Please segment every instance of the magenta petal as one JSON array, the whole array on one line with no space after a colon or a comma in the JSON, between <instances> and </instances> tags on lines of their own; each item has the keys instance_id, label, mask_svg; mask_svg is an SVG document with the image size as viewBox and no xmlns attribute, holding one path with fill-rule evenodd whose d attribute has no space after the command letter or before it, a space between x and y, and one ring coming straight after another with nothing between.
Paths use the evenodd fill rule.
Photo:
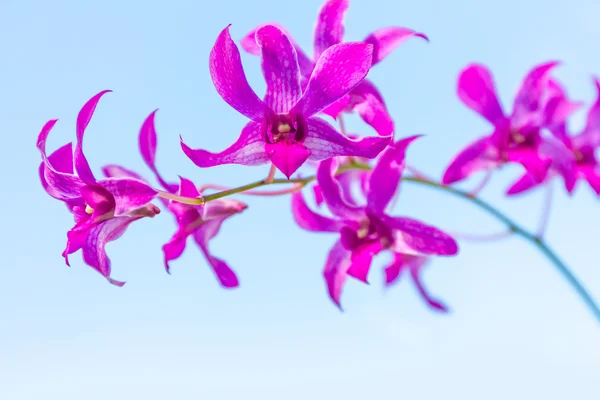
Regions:
<instances>
[{"instance_id":1,"label":"magenta petal","mask_svg":"<svg viewBox=\"0 0 600 400\"><path fill-rule=\"evenodd\" d=\"M282 30L272 25L266 25L257 30L256 35L256 42L261 47L262 69L267 86L264 101L276 114L286 114L297 103L303 93L300 84L300 70L298 64L297 55L292 43Z\"/></svg>"},{"instance_id":2,"label":"magenta petal","mask_svg":"<svg viewBox=\"0 0 600 400\"><path fill-rule=\"evenodd\" d=\"M585 128L581 134L573 138L573 140L577 147L581 147L588 146L594 148L600 146L600 80L596 77L594 81L597 91L597 97L595 102L589 109Z\"/></svg>"},{"instance_id":3,"label":"magenta petal","mask_svg":"<svg viewBox=\"0 0 600 400\"><path fill-rule=\"evenodd\" d=\"M318 15L315 27L314 36L314 60L318 59L325 50L334 45L342 42L344 33L344 29L343 20L349 5L349 0L327 0L321 9Z\"/></svg>"},{"instance_id":4,"label":"magenta petal","mask_svg":"<svg viewBox=\"0 0 600 400\"><path fill-rule=\"evenodd\" d=\"M203 208L203 213L202 218L207 221L228 217L241 212L248 208L246 204L240 201L232 199L225 198L211 201L206 204Z\"/></svg>"},{"instance_id":5,"label":"magenta petal","mask_svg":"<svg viewBox=\"0 0 600 400\"><path fill-rule=\"evenodd\" d=\"M178 195L188 197L194 198L200 196L200 193L194 183L190 180L186 178L182 177L180 177L180 183L178 191Z\"/></svg>"},{"instance_id":6,"label":"magenta petal","mask_svg":"<svg viewBox=\"0 0 600 400\"><path fill-rule=\"evenodd\" d=\"M391 136L364 137L359 139L351 139L340 133L328 123L322 119L317 117L312 117L307 120L307 127L308 131L305 139L303 143L310 151L309 160L318 161L338 156L349 156L362 157L370 159L375 158L380 152L384 150L391 140Z\"/></svg>"},{"instance_id":7,"label":"magenta petal","mask_svg":"<svg viewBox=\"0 0 600 400\"><path fill-rule=\"evenodd\" d=\"M362 101L358 101L354 108L365 122L374 128L379 135L385 136L392 135L394 131L394 123L386 107L380 94L373 84L365 79L352 91L352 95L362 99Z\"/></svg>"},{"instance_id":8,"label":"magenta petal","mask_svg":"<svg viewBox=\"0 0 600 400\"><path fill-rule=\"evenodd\" d=\"M158 191L142 181L136 179L126 178L107 178L98 182L98 185L107 190L114 197L115 203L115 215L119 215L131 211L136 208L142 207L151 201L156 195Z\"/></svg>"},{"instance_id":9,"label":"magenta petal","mask_svg":"<svg viewBox=\"0 0 600 400\"><path fill-rule=\"evenodd\" d=\"M410 273L416 288L421 296L431 308L443 312L448 312L448 308L446 305L430 296L428 292L425 288L422 282L421 276L420 276L424 262L420 263L413 263L410 267Z\"/></svg>"},{"instance_id":10,"label":"magenta petal","mask_svg":"<svg viewBox=\"0 0 600 400\"><path fill-rule=\"evenodd\" d=\"M166 244L162 246L164 257L164 262L166 271L170 274L170 266L169 262L178 258L182 255L186 247L187 238L189 234L183 229L179 229Z\"/></svg>"},{"instance_id":11,"label":"magenta petal","mask_svg":"<svg viewBox=\"0 0 600 400\"><path fill-rule=\"evenodd\" d=\"M233 288L239 286L238 278L233 270L222 260L211 255L208 246L209 241L216 236L225 218L216 220L208 221L195 231L194 238L211 266L221 285L226 288Z\"/></svg>"},{"instance_id":12,"label":"magenta petal","mask_svg":"<svg viewBox=\"0 0 600 400\"><path fill-rule=\"evenodd\" d=\"M138 217L126 217L116 217L94 226L89 232L86 242L83 247L83 256L84 262L96 270L102 275L108 279L110 283L121 287L125 282L116 281L110 278L111 270L111 263L106 253L105 248L107 243L118 239L124 234L129 224L140 218Z\"/></svg>"},{"instance_id":13,"label":"magenta petal","mask_svg":"<svg viewBox=\"0 0 600 400\"><path fill-rule=\"evenodd\" d=\"M458 246L455 240L451 236L436 228L413 219L401 217L387 217L383 219L389 227L397 231L396 241L394 244L395 251L410 253L411 251L418 254L447 256L457 254L458 250Z\"/></svg>"},{"instance_id":14,"label":"magenta petal","mask_svg":"<svg viewBox=\"0 0 600 400\"><path fill-rule=\"evenodd\" d=\"M375 213L384 212L389 203L396 194L404 168L406 148L416 139L421 135L417 135L400 140L386 149L378 161L370 175L367 195L368 208Z\"/></svg>"},{"instance_id":15,"label":"magenta petal","mask_svg":"<svg viewBox=\"0 0 600 400\"><path fill-rule=\"evenodd\" d=\"M484 137L470 144L457 155L447 168L442 179L442 184L451 184L466 178L474 173L479 171L492 169L500 165L501 163L497 149L492 145L489 137Z\"/></svg>"},{"instance_id":16,"label":"magenta petal","mask_svg":"<svg viewBox=\"0 0 600 400\"><path fill-rule=\"evenodd\" d=\"M526 171L536 178L540 182L546 180L552 160L548 157L540 154L535 150L530 148L525 148L523 149L519 149L509 150L507 153L507 159L510 161L522 164Z\"/></svg>"},{"instance_id":17,"label":"magenta petal","mask_svg":"<svg viewBox=\"0 0 600 400\"><path fill-rule=\"evenodd\" d=\"M347 271L347 274L360 281L368 284L368 275L373 259L382 249L381 243L378 240L377 242L366 244L352 251L351 260L351 264Z\"/></svg>"},{"instance_id":18,"label":"magenta petal","mask_svg":"<svg viewBox=\"0 0 600 400\"><path fill-rule=\"evenodd\" d=\"M373 57L373 65L374 65L381 61L398 46L411 37L419 37L427 41L429 40L426 35L404 27L385 27L377 30L368 36L364 41L364 42L372 44L374 46Z\"/></svg>"},{"instance_id":19,"label":"magenta petal","mask_svg":"<svg viewBox=\"0 0 600 400\"><path fill-rule=\"evenodd\" d=\"M140 129L138 142L141 155L146 164L154 174L159 183L163 186L163 188L171 193L175 193L177 190L177 185L165 181L157 170L155 163L157 143L157 136L155 128L155 115L158 110L155 110L146 118Z\"/></svg>"},{"instance_id":20,"label":"magenta petal","mask_svg":"<svg viewBox=\"0 0 600 400\"><path fill-rule=\"evenodd\" d=\"M326 283L329 295L335 304L341 309L340 299L343 286L347 278L347 271L351 264L350 255L352 254L343 247L340 241L337 241L329 252L323 273Z\"/></svg>"},{"instance_id":21,"label":"magenta petal","mask_svg":"<svg viewBox=\"0 0 600 400\"><path fill-rule=\"evenodd\" d=\"M407 254L397 253L393 253L393 260L391 264L384 269L385 277L385 282L386 286L390 285L397 282L400 276L400 274L403 270L415 268L419 268L427 262L428 258L427 256L418 256Z\"/></svg>"},{"instance_id":22,"label":"magenta petal","mask_svg":"<svg viewBox=\"0 0 600 400\"><path fill-rule=\"evenodd\" d=\"M295 109L307 117L314 115L341 98L355 88L366 76L371 66L372 52L372 45L361 43L343 43L327 48L319 58L311 75L304 94Z\"/></svg>"},{"instance_id":23,"label":"magenta petal","mask_svg":"<svg viewBox=\"0 0 600 400\"><path fill-rule=\"evenodd\" d=\"M302 50L293 39L289 32L281 25L277 23L269 23L257 27L251 31L241 39L240 44L243 49L247 52L254 55L260 55L261 51L259 46L256 41L256 31L265 25L270 25L275 26L281 30L282 30L292 43L296 51L298 62L302 76L309 77L314 67L314 63Z\"/></svg>"},{"instance_id":24,"label":"magenta petal","mask_svg":"<svg viewBox=\"0 0 600 400\"><path fill-rule=\"evenodd\" d=\"M551 70L559 64L558 62L548 62L535 67L526 75L516 96L514 101L513 112L511 117L511 121L513 129L518 130L523 127L532 125L539 126L543 121L544 116L543 111L544 102L542 97L548 86L549 74Z\"/></svg>"},{"instance_id":25,"label":"magenta petal","mask_svg":"<svg viewBox=\"0 0 600 400\"><path fill-rule=\"evenodd\" d=\"M579 171L587 181L590 186L596 193L596 194L600 195L600 169L598 165L588 165L580 168L579 167Z\"/></svg>"},{"instance_id":26,"label":"magenta petal","mask_svg":"<svg viewBox=\"0 0 600 400\"><path fill-rule=\"evenodd\" d=\"M265 112L265 105L251 88L247 82L241 61L239 50L231 38L229 31L229 25L220 33L215 44L210 53L209 64L210 73L215 87L220 96L231 106L239 112L249 118L255 121L261 121Z\"/></svg>"},{"instance_id":27,"label":"magenta petal","mask_svg":"<svg viewBox=\"0 0 600 400\"><path fill-rule=\"evenodd\" d=\"M296 223L304 230L316 232L339 232L343 225L342 221L336 220L319 214L310 209L306 203L301 191L299 191L292 194L292 215Z\"/></svg>"},{"instance_id":28,"label":"magenta petal","mask_svg":"<svg viewBox=\"0 0 600 400\"><path fill-rule=\"evenodd\" d=\"M68 143L53 152L48 158L50 164L57 172L61 172L67 174L73 174L73 160L72 143ZM39 175L41 183L45 191L52 197L62 201L67 201L70 197L62 195L61 193L53 189L48 183L45 178L45 163L41 162L39 169Z\"/></svg>"},{"instance_id":29,"label":"magenta petal","mask_svg":"<svg viewBox=\"0 0 600 400\"><path fill-rule=\"evenodd\" d=\"M333 118L333 119L337 119L339 115L344 111L351 101L352 99L351 95L347 94L321 111L323 113Z\"/></svg>"},{"instance_id":30,"label":"magenta petal","mask_svg":"<svg viewBox=\"0 0 600 400\"><path fill-rule=\"evenodd\" d=\"M536 179L535 177L528 173L525 173L522 177L512 184L506 192L506 194L510 196L520 194L540 185L541 182Z\"/></svg>"},{"instance_id":31,"label":"magenta petal","mask_svg":"<svg viewBox=\"0 0 600 400\"><path fill-rule=\"evenodd\" d=\"M133 171L125 168L121 166L113 164L109 164L101 168L105 177L110 178L131 178L139 180L144 181L144 180L140 175Z\"/></svg>"},{"instance_id":32,"label":"magenta petal","mask_svg":"<svg viewBox=\"0 0 600 400\"><path fill-rule=\"evenodd\" d=\"M294 172L307 160L311 153L303 143L293 141L283 141L271 144L272 143L267 143L265 149L268 156L272 163L289 179Z\"/></svg>"},{"instance_id":33,"label":"magenta petal","mask_svg":"<svg viewBox=\"0 0 600 400\"><path fill-rule=\"evenodd\" d=\"M323 161L319 164L316 175L317 182L321 189L324 200L331 213L341 218L352 220L359 220L364 217L364 208L349 204L345 199L343 195L342 189L337 180L334 176L336 172L338 162L332 158Z\"/></svg>"},{"instance_id":34,"label":"magenta petal","mask_svg":"<svg viewBox=\"0 0 600 400\"><path fill-rule=\"evenodd\" d=\"M224 164L238 164L251 166L256 165L261 165L269 162L269 158L266 153L265 148L265 136L261 124L256 122L250 121L243 129L240 136L234 144L220 153L213 153L200 149L193 149L188 146L181 139L181 146L185 154L199 167L211 167Z\"/></svg>"},{"instance_id":35,"label":"magenta petal","mask_svg":"<svg viewBox=\"0 0 600 400\"><path fill-rule=\"evenodd\" d=\"M490 72L485 66L477 64L472 64L464 69L461 73L458 80L458 96L465 105L481 115L496 127L503 125L506 118L498 100L493 79Z\"/></svg>"}]
</instances>

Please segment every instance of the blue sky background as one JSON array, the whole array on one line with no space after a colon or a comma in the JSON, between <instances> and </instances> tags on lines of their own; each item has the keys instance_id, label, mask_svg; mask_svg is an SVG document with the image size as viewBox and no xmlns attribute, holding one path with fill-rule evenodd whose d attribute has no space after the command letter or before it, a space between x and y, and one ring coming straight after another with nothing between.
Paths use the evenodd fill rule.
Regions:
<instances>
[{"instance_id":1,"label":"blue sky background","mask_svg":"<svg viewBox=\"0 0 600 400\"><path fill-rule=\"evenodd\" d=\"M171 236L174 226L169 213L133 225L122 239L108 246L115 278L128 281L123 288L112 287L74 254L71 268L66 268L60 255L71 220L63 205L45 195L38 182L36 136L47 119L61 117L49 140L49 150L75 138L75 116L86 100L102 89L114 89L102 101L89 127L84 150L97 172L104 163L119 163L148 175L137 151L137 132L146 115L158 106L159 166L166 176L186 175L199 183L240 184L262 178L269 167L246 168L231 166L199 171L179 150L179 133L193 146L221 150L236 138L246 119L218 98L207 71L208 54L219 32L230 22L235 40L259 23L279 20L308 52L312 52L312 28L321 1L135 1L105 0L100 2L4 0L0 3L0 114L3 226L1 230L2 276L0 283L0 397L6 399L302 399L361 398L460 399L597 399L600 379L600 331L592 316L553 268L534 248L514 237L495 243L462 243L460 257L432 262L424 276L430 291L452 307L449 316L428 311L407 278L390 290L383 291L381 269L385 255L375 264L370 287L350 281L342 297L346 312L341 314L328 299L320 273L327 252L335 237L302 232L291 221L288 198L246 199L251 209L226 223L211 248L238 272L242 287L233 291L221 290L197 248L190 246L168 276L163 270L160 246ZM504 104L508 107L524 73L534 64L554 58L566 62L555 72L573 96L589 103L595 96L590 74L600 74L600 6L596 0L483 2L473 0L400 2L354 0L346 17L346 38L359 41L376 28L391 25L408 26L430 35L431 43L411 39L369 74L382 90L397 125L397 137L426 133L409 151L409 162L438 177L450 158L467 142L488 131L487 123L460 104L455 94L457 72L471 61L483 62L492 68ZM600 269L597 255L600 211L590 189L581 184L571 200L558 189L547 238L596 297L600 299ZM445 194L405 184L396 213L417 217L451 231L489 234L502 229L490 217ZM503 189L520 171L511 167L500 172L483 196L532 228L536 225L543 197L541 190L517 199L503 199ZM259 94L264 88L257 57L242 55L249 80ZM350 132L374 134L356 118L348 119ZM572 121L574 130L583 126L583 112Z\"/></svg>"}]
</instances>

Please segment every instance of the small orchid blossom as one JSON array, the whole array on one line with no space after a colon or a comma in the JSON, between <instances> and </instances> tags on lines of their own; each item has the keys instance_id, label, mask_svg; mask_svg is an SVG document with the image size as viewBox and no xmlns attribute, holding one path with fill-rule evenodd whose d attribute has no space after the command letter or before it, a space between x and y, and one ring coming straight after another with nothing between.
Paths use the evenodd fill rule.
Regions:
<instances>
[{"instance_id":1,"label":"small orchid blossom","mask_svg":"<svg viewBox=\"0 0 600 400\"><path fill-rule=\"evenodd\" d=\"M447 169L441 183L449 184L462 180L478 171L494 169L508 162L520 163L537 182L544 180L551 162L550 158L539 151L542 141L540 131L547 119L545 114L548 97L547 85L550 71L559 63L547 62L533 68L525 77L515 99L512 114L508 116L503 112L498 99L491 74L485 66L477 64L470 65L461 72L458 82L458 95L463 103L489 121L495 127L492 134L475 141L458 154Z\"/></svg>"},{"instance_id":2,"label":"small orchid blossom","mask_svg":"<svg viewBox=\"0 0 600 400\"><path fill-rule=\"evenodd\" d=\"M100 273L112 284L121 286L125 283L111 278L111 264L105 250L106 244L121 237L131 223L144 217L153 217L161 211L150 202L156 196L157 191L138 179L126 178L112 178L96 180L82 150L84 132L91 119L100 98L109 91L102 91L90 99L83 107L79 113L76 126L77 142L73 154L71 142L63 146L48 156L45 150L47 137L57 120L50 120L44 125L37 139L37 145L42 157L39 173L43 188L52 197L65 203L75 219L75 225L67 234L67 245L62 255L69 266L68 255L82 249L84 262Z\"/></svg>"},{"instance_id":3,"label":"small orchid blossom","mask_svg":"<svg viewBox=\"0 0 600 400\"><path fill-rule=\"evenodd\" d=\"M365 79L352 91L321 111L335 119L343 112L349 112L356 111L366 123L373 127L379 134L384 136L391 135L394 131L394 123L388 112L381 94L373 84ZM307 82L315 67L315 61L329 48L343 42L344 28L343 22L345 14L349 6L349 0L327 0L322 7L317 18L314 34L314 50L313 61L304 53L297 44L293 43L298 55L298 60L303 78L303 82ZM364 43L373 44L373 65L379 63L398 46L411 37L419 37L428 40L426 36L411 29L400 27L385 27L377 30L366 37ZM260 48L256 34L260 27L253 30L242 39L241 44L243 49L251 54L260 55Z\"/></svg>"},{"instance_id":4,"label":"small orchid blossom","mask_svg":"<svg viewBox=\"0 0 600 400\"><path fill-rule=\"evenodd\" d=\"M549 86L552 96L547 105L548 127L554 137L545 138L540 151L546 154L551 158L552 162L548 179L557 175L562 177L568 193L572 193L578 179L584 179L596 193L600 196L600 166L594 152L600 144L600 81L595 78L595 83L598 93L596 101L589 109L585 128L579 134L572 136L568 134L565 118L580 106L580 103L569 101L563 88L556 81L550 81ZM508 194L515 194L522 193L537 186L542 183L526 172L509 190Z\"/></svg>"},{"instance_id":5,"label":"small orchid blossom","mask_svg":"<svg viewBox=\"0 0 600 400\"><path fill-rule=\"evenodd\" d=\"M174 214L178 226L177 230L168 243L163 246L165 269L170 272L169 262L180 257L185 249L188 237L192 237L204 255L220 283L223 287L232 288L239 285L235 272L228 266L226 262L212 255L209 250L209 241L217 235L223 222L230 217L241 212L247 208L247 204L231 199L216 199L202 206L185 204L171 200L166 203L168 208ZM190 198L196 198L202 196L191 180L180 177L179 185L165 181L157 169L155 162L156 157L157 137L155 126L155 110L145 120L140 130L139 139L139 147L144 161L167 192ZM104 167L104 173L108 176L140 176L115 164Z\"/></svg>"},{"instance_id":6,"label":"small orchid blossom","mask_svg":"<svg viewBox=\"0 0 600 400\"><path fill-rule=\"evenodd\" d=\"M370 175L366 187L367 206L360 206L350 199L336 178L337 160L333 159L322 161L317 171L317 182L320 187L324 202L335 218L330 218L316 213L308 207L301 193L295 193L292 198L292 209L294 218L300 227L306 230L320 232L335 232L340 234L340 238L333 247L329 254L324 271L324 275L330 296L335 303L340 307L340 297L343 285L348 275L367 283L367 277L373 257L383 250L390 250L398 253L416 255L435 255L448 256L458 253L458 247L453 238L438 229L415 220L403 217L392 217L384 211L397 192L402 173L406 148L417 137L411 137L400 141L385 150Z\"/></svg>"},{"instance_id":7,"label":"small orchid blossom","mask_svg":"<svg viewBox=\"0 0 600 400\"><path fill-rule=\"evenodd\" d=\"M267 86L264 102L255 94L247 82L241 62L239 51L229 35L229 26L221 32L210 54L210 71L216 90L227 103L251 120L243 129L241 135L235 143L224 151L215 154L201 149L193 150L182 141L183 152L199 167L209 167L224 164L258 165L271 162L288 178L307 160L318 161L332 157L345 155L375 158L390 142L391 136L363 138L359 140L352 140L338 132L328 123L314 115L340 98L356 87L366 75L371 65L373 46L365 43L348 43L332 46L321 55L303 93L300 84L300 73L296 51L289 39L281 29L268 24L256 31L256 39L262 55L262 69Z\"/></svg>"}]
</instances>

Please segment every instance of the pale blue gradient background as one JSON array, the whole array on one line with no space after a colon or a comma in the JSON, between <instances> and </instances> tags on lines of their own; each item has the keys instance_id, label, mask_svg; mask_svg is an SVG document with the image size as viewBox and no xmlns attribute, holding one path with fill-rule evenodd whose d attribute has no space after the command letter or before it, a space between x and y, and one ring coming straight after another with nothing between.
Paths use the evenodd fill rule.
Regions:
<instances>
[{"instance_id":1,"label":"pale blue gradient background","mask_svg":"<svg viewBox=\"0 0 600 400\"><path fill-rule=\"evenodd\" d=\"M102 164L118 162L148 175L137 151L137 130L148 113L158 107L159 167L172 179L179 173L202 183L240 184L263 177L268 168L224 167L199 171L180 151L177 135L182 134L191 146L220 150L235 139L245 119L221 100L213 89L207 66L208 53L219 32L230 22L236 40L257 24L275 20L285 24L305 50L311 51L312 28L321 0L293 2L271 0L249 1L49 1L1 0L0 5L0 166L2 173L2 279L0 283L0 398L5 399L389 399L598 399L600 388L600 333L597 322L547 261L530 246L516 238L494 243L461 243L461 257L437 260L428 268L424 278L432 293L448 303L453 313L443 316L427 309L407 279L387 292L381 286L381 257L372 273L370 287L350 281L342 298L347 312L340 313L327 298L320 272L333 236L306 233L293 225L287 199L247 199L251 209L226 223L212 248L238 271L242 287L233 291L221 290L196 247L190 246L168 276L163 270L160 248L175 228L168 213L134 224L122 239L108 246L116 279L128 280L124 288L113 287L74 255L69 269L60 256L71 220L63 205L45 195L37 179L38 154L34 144L38 131L47 119L61 117L49 141L49 150L74 139L75 116L85 101L103 88L115 90L101 101L87 134L85 150L96 172ZM428 134L411 148L408 161L437 176L459 148L489 128L486 122L460 104L455 95L456 73L469 62L478 61L492 66L504 103L508 105L524 73L535 63L554 58L566 61L557 73L574 97L590 102L595 94L589 76L600 71L600 7L597 1L437 1L399 2L354 0L347 16L346 38L359 40L375 28L400 24L429 34L431 43L411 39L369 75L381 87L398 127L398 137L422 132ZM600 270L597 253L600 233L598 204L590 190L581 184L571 200L558 191L547 238L596 297L600 299ZM397 212L415 216L451 231L490 233L502 229L486 215L447 195L405 184ZM531 227L535 227L543 196L540 191L516 200L505 200L501 193L519 169L507 167L483 195ZM264 87L255 56L242 56L251 83L260 94ZM348 120L351 131L372 134L357 118ZM579 114L572 127L581 128L584 114Z\"/></svg>"}]
</instances>

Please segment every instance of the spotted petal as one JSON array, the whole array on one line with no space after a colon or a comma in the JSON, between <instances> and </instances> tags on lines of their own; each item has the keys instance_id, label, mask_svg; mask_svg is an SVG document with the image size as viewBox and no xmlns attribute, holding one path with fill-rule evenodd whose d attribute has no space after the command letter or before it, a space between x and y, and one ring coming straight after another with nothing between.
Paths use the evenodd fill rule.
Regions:
<instances>
[{"instance_id":1,"label":"spotted petal","mask_svg":"<svg viewBox=\"0 0 600 400\"><path fill-rule=\"evenodd\" d=\"M344 31L343 19L349 5L349 0L327 0L322 7L318 15L315 27L314 36L314 59L318 59L323 52L333 45L341 43L343 39Z\"/></svg>"},{"instance_id":2,"label":"spotted petal","mask_svg":"<svg viewBox=\"0 0 600 400\"><path fill-rule=\"evenodd\" d=\"M142 181L130 178L107 178L98 182L98 185L110 193L114 197L115 203L115 215L123 214L145 205L154 199L158 191Z\"/></svg>"},{"instance_id":3,"label":"spotted petal","mask_svg":"<svg viewBox=\"0 0 600 400\"><path fill-rule=\"evenodd\" d=\"M455 240L451 236L436 228L413 219L402 217L384 217L384 221L388 226L396 231L394 250L401 253L413 254L449 256L454 255L458 252L458 246Z\"/></svg>"},{"instance_id":4,"label":"spotted petal","mask_svg":"<svg viewBox=\"0 0 600 400\"><path fill-rule=\"evenodd\" d=\"M372 44L374 46L373 57L373 65L377 64L390 54L394 49L411 37L419 37L428 41L428 37L422 33L417 32L411 29L400 27L385 27L377 30L369 35L364 41L364 42Z\"/></svg>"}]
</instances>

